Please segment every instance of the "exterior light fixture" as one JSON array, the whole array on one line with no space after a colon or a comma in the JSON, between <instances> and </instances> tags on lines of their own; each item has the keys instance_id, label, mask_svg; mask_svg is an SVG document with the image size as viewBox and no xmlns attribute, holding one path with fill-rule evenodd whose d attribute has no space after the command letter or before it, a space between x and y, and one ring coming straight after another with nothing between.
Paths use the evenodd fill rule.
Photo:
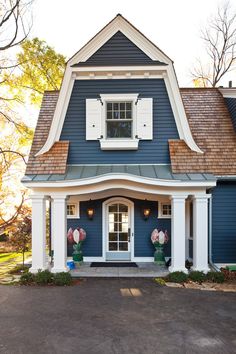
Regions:
<instances>
[{"instance_id":1,"label":"exterior light fixture","mask_svg":"<svg viewBox=\"0 0 236 354\"><path fill-rule=\"evenodd\" d=\"M144 220L148 220L149 216L150 216L151 210L150 208L143 208L143 214Z\"/></svg>"},{"instance_id":2,"label":"exterior light fixture","mask_svg":"<svg viewBox=\"0 0 236 354\"><path fill-rule=\"evenodd\" d=\"M92 220L94 216L95 211L94 210L94 209L90 207L88 208L87 209L87 215L90 220Z\"/></svg>"}]
</instances>

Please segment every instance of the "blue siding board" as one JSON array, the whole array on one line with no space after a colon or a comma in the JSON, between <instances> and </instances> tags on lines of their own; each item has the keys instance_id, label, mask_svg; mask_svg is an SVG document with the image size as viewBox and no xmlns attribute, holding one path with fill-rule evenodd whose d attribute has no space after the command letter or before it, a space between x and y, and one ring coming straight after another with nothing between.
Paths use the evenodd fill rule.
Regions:
<instances>
[{"instance_id":1,"label":"blue siding board","mask_svg":"<svg viewBox=\"0 0 236 354\"><path fill-rule=\"evenodd\" d=\"M165 255L170 257L171 251L171 242L170 238L171 226L171 219L157 219L158 211L158 206L157 202L146 201L145 204L149 206L151 210L151 217L146 221L144 220L142 214L142 209L144 202L136 199L131 199L134 203L134 251L135 257L152 257L154 254L154 248L150 239L151 233L154 228L159 228L168 231L169 239L168 244L164 246ZM89 202L80 202L80 219L67 219L67 230L71 227L74 229L79 226L85 229L87 233L87 237L83 245L83 252L84 256L102 257L102 204L105 199L102 199L93 201L95 212L94 220L88 220L86 213L86 211ZM68 245L68 256L72 256L73 249L71 245Z\"/></svg>"},{"instance_id":2,"label":"blue siding board","mask_svg":"<svg viewBox=\"0 0 236 354\"><path fill-rule=\"evenodd\" d=\"M60 140L70 140L68 164L82 164L117 163L126 164L133 163L170 163L168 143L168 139L178 139L179 137L175 121L165 85L164 80L160 79L124 79L119 80L81 80L75 81L64 124L62 131ZM138 151L101 151L99 141L86 141L86 111L85 113L86 98L96 98L103 93L140 93L140 97L153 97L153 141L146 140L140 141Z\"/></svg>"},{"instance_id":3,"label":"blue siding board","mask_svg":"<svg viewBox=\"0 0 236 354\"><path fill-rule=\"evenodd\" d=\"M236 263L236 182L218 182L217 187L213 190L212 207L212 232L213 242L212 247L213 257L213 261L217 263Z\"/></svg>"},{"instance_id":4,"label":"blue siding board","mask_svg":"<svg viewBox=\"0 0 236 354\"><path fill-rule=\"evenodd\" d=\"M225 101L231 116L232 121L233 123L234 129L236 132L236 98L225 98Z\"/></svg>"},{"instance_id":5,"label":"blue siding board","mask_svg":"<svg viewBox=\"0 0 236 354\"><path fill-rule=\"evenodd\" d=\"M122 33L119 31L115 34L101 47L85 62L80 62L74 66L97 66L101 65L105 66L110 65L152 65L155 63L160 65L164 63L154 61L148 56L139 48Z\"/></svg>"}]
</instances>

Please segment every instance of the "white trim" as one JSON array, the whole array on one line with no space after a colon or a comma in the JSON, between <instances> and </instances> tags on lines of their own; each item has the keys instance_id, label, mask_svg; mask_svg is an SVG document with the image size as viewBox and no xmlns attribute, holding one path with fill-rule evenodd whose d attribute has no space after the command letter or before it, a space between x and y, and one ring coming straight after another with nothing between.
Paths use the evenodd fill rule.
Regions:
<instances>
[{"instance_id":1,"label":"white trim","mask_svg":"<svg viewBox=\"0 0 236 354\"><path fill-rule=\"evenodd\" d=\"M107 244L107 232L108 226L107 209L110 204L115 202L117 203L122 202L126 204L127 205L129 209L128 214L129 212L130 222L130 233L131 231L130 240L130 251L131 257L130 261L133 261L134 255L134 203L130 200L126 198L122 197L113 197L104 201L102 205L102 225L103 245L103 258L105 262L106 260Z\"/></svg>"},{"instance_id":2,"label":"white trim","mask_svg":"<svg viewBox=\"0 0 236 354\"><path fill-rule=\"evenodd\" d=\"M125 94L100 94L101 100L104 101L108 101L106 102L113 101L111 102L116 101L134 101L134 103L137 99L139 94L137 93L132 94L128 93L127 94L123 93Z\"/></svg>"},{"instance_id":3,"label":"white trim","mask_svg":"<svg viewBox=\"0 0 236 354\"><path fill-rule=\"evenodd\" d=\"M30 188L43 187L66 187L85 186L106 181L122 180L134 182L141 183L154 186L171 187L211 187L216 186L216 181L187 181L175 180L153 179L154 178L136 176L128 174L120 173L110 173L99 176L96 176L88 178L84 178L79 180L72 180L52 182L22 182L25 186Z\"/></svg>"},{"instance_id":4,"label":"white trim","mask_svg":"<svg viewBox=\"0 0 236 354\"><path fill-rule=\"evenodd\" d=\"M219 88L219 90L223 96L223 97L228 98L236 98L236 88Z\"/></svg>"},{"instance_id":5,"label":"white trim","mask_svg":"<svg viewBox=\"0 0 236 354\"><path fill-rule=\"evenodd\" d=\"M81 61L85 61L119 30L153 60L158 60L169 65L159 68L166 73L165 79L166 85L170 100L176 123L180 138L184 140L191 150L202 153L193 138L190 129L179 90L177 81L174 70L172 61L161 51L144 36L126 20L121 16L116 16L114 20L112 21L102 30L86 45L68 61L59 96L48 137L43 147L37 152L36 156L40 155L46 152L51 148L55 141L59 140L67 109L72 90L73 85L75 78L74 72L85 72L86 70L91 74L91 68L74 68L70 66ZM122 67L123 71L128 69L130 73L132 67ZM146 73L149 68L140 66ZM96 72L105 68L96 67ZM157 71L157 67L150 66L153 70Z\"/></svg>"},{"instance_id":6,"label":"white trim","mask_svg":"<svg viewBox=\"0 0 236 354\"><path fill-rule=\"evenodd\" d=\"M226 266L235 265L236 265L236 262L232 263L214 263L218 268L222 268L221 267L225 268Z\"/></svg>"},{"instance_id":7,"label":"white trim","mask_svg":"<svg viewBox=\"0 0 236 354\"><path fill-rule=\"evenodd\" d=\"M148 262L146 263L152 262L153 264L154 260L154 257L134 257L133 260L133 262L141 263L144 262Z\"/></svg>"},{"instance_id":8,"label":"white trim","mask_svg":"<svg viewBox=\"0 0 236 354\"><path fill-rule=\"evenodd\" d=\"M131 139L100 139L100 144L101 150L137 150L138 148L139 139L135 139L129 138Z\"/></svg>"},{"instance_id":9,"label":"white trim","mask_svg":"<svg viewBox=\"0 0 236 354\"><path fill-rule=\"evenodd\" d=\"M171 219L171 214L169 215L163 215L163 205L170 205L171 207L171 202L162 202L158 201L158 219Z\"/></svg>"}]
</instances>

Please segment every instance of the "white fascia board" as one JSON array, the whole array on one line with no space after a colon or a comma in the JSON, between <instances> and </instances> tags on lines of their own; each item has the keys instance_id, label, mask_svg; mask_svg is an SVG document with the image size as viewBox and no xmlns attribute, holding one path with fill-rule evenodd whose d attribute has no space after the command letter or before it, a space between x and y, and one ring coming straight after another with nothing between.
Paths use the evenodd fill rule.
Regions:
<instances>
[{"instance_id":1,"label":"white fascia board","mask_svg":"<svg viewBox=\"0 0 236 354\"><path fill-rule=\"evenodd\" d=\"M146 65L132 66L126 65L128 66L122 65L124 66L98 66L80 67L76 67L72 68L73 72L77 73L78 72L90 72L88 73L99 72L128 72L133 71L138 72L140 71L146 73L144 72L149 72L153 71L158 72L166 71L167 67L168 66L150 65Z\"/></svg>"},{"instance_id":2,"label":"white fascia board","mask_svg":"<svg viewBox=\"0 0 236 354\"><path fill-rule=\"evenodd\" d=\"M219 90L225 99L226 98L236 98L236 88L219 88Z\"/></svg>"},{"instance_id":3,"label":"white fascia board","mask_svg":"<svg viewBox=\"0 0 236 354\"><path fill-rule=\"evenodd\" d=\"M171 105L175 119L180 139L184 140L191 150L202 154L202 151L197 145L193 138L189 125L184 107L181 95L179 89L176 76L174 70L173 65L166 67L167 72L163 75Z\"/></svg>"},{"instance_id":4,"label":"white fascia board","mask_svg":"<svg viewBox=\"0 0 236 354\"><path fill-rule=\"evenodd\" d=\"M72 180L62 181L54 182L56 181L48 182L22 182L25 186L30 188L37 187L71 187L84 186L101 183L105 181L111 181L120 180L127 181L149 185L155 186L166 187L212 187L216 186L216 181L189 181L156 179L145 177L136 176L127 174L119 173L110 173L105 175L91 177L78 180Z\"/></svg>"},{"instance_id":5,"label":"white fascia board","mask_svg":"<svg viewBox=\"0 0 236 354\"><path fill-rule=\"evenodd\" d=\"M168 64L172 62L170 59L144 36L127 21L121 16L117 16L101 31L70 59L68 62L69 65L73 65L79 62L84 62L90 57L117 32L120 31L146 54L153 60L158 60Z\"/></svg>"}]
</instances>

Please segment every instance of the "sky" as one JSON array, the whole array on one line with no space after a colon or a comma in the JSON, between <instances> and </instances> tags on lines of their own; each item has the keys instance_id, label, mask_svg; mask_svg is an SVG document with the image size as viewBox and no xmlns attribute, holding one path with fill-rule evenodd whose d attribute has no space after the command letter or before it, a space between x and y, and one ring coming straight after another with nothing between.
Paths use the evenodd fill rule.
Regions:
<instances>
[{"instance_id":1,"label":"sky","mask_svg":"<svg viewBox=\"0 0 236 354\"><path fill-rule=\"evenodd\" d=\"M118 13L124 16L173 60L180 87L193 86L190 72L199 57L204 57L205 53L203 43L200 37L200 30L205 27L210 16L216 12L218 5L222 3L217 0L147 0L143 1L133 0L66 0L35 0L33 12L33 28L31 33L31 37L36 36L44 40L57 51L69 58L76 52ZM234 87L236 84L236 72L231 72L222 82L223 86L227 86L229 80L233 80ZM231 4L235 3L231 0Z\"/></svg>"}]
</instances>

